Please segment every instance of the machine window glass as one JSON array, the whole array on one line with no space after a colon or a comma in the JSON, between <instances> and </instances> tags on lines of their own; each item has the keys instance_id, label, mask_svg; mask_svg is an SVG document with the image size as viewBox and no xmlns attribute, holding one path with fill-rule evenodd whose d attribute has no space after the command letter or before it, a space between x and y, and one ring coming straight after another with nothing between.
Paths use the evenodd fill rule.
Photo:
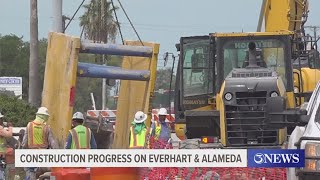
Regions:
<instances>
[{"instance_id":1,"label":"machine window glass","mask_svg":"<svg viewBox=\"0 0 320 180\"><path fill-rule=\"evenodd\" d=\"M209 40L199 41L195 43L186 44L183 49L184 62L183 65L183 76L184 96L190 96L206 94L213 92L213 88L212 65L209 61Z\"/></svg>"},{"instance_id":2,"label":"machine window glass","mask_svg":"<svg viewBox=\"0 0 320 180\"><path fill-rule=\"evenodd\" d=\"M245 40L229 41L224 44L223 48L224 52L224 78L230 73L233 68L242 68L246 66L244 65L248 60L247 50L249 42L255 42L257 48L261 49L260 60L261 62L264 61L268 68L275 70L282 78L286 86L286 75L285 58L284 54L285 50L285 46L283 42L275 39L266 39L264 40Z\"/></svg>"}]
</instances>

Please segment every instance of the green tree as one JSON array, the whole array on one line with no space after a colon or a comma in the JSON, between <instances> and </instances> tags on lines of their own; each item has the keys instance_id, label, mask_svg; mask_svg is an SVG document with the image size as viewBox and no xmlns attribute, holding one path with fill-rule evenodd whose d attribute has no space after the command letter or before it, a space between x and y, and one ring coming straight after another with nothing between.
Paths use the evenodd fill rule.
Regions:
<instances>
[{"instance_id":1,"label":"green tree","mask_svg":"<svg viewBox=\"0 0 320 180\"><path fill-rule=\"evenodd\" d=\"M5 116L5 120L9 122L12 122L14 126L19 127L25 127L29 121L33 120L35 118L35 114L37 110L36 108L32 106L24 100L19 99L16 97L4 94L0 94L0 105L1 111Z\"/></svg>"},{"instance_id":2,"label":"green tree","mask_svg":"<svg viewBox=\"0 0 320 180\"><path fill-rule=\"evenodd\" d=\"M157 70L157 75L155 89L156 92L154 98L153 97L152 107L155 108L165 107L169 107L169 101L170 85L172 70L171 68L164 68L166 69L161 69ZM172 77L171 90L171 98L170 96L171 101L173 101L174 95L173 91L174 92L176 76L173 73ZM164 93L159 93L160 88L164 90Z\"/></svg>"},{"instance_id":3,"label":"green tree","mask_svg":"<svg viewBox=\"0 0 320 180\"><path fill-rule=\"evenodd\" d=\"M171 68L164 68L166 69L161 69L157 70L157 75L155 89L158 90L160 89L169 90L170 86L170 82L171 78L172 70ZM172 90L173 90L175 86L175 79L176 79L174 74L173 73L171 86Z\"/></svg>"},{"instance_id":4,"label":"green tree","mask_svg":"<svg viewBox=\"0 0 320 180\"><path fill-rule=\"evenodd\" d=\"M10 34L11 35L0 36L0 76L7 76L22 77L23 85L23 99L28 99L28 85L29 77L28 79L29 73L29 43L25 42L23 42L22 37L17 37L16 35Z\"/></svg>"}]
</instances>

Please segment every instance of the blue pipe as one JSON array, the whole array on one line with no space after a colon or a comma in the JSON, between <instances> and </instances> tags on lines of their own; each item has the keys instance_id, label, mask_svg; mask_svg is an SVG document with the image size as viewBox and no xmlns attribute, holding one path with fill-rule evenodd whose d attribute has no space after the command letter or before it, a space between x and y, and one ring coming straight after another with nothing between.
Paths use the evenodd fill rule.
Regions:
<instances>
[{"instance_id":1,"label":"blue pipe","mask_svg":"<svg viewBox=\"0 0 320 180\"><path fill-rule=\"evenodd\" d=\"M126 45L108 44L90 43L82 42L81 44L80 53L100 54L114 55L127 56L132 56L147 57L151 57L152 55L153 50L151 47L145 46L130 46Z\"/></svg>"},{"instance_id":2,"label":"blue pipe","mask_svg":"<svg viewBox=\"0 0 320 180\"><path fill-rule=\"evenodd\" d=\"M123 69L119 67L107 66L100 65L88 63L84 63L78 62L77 76L80 77L103 78L111 79L130 80L144 81L148 81L150 77L150 72L146 70L131 70Z\"/></svg>"}]
</instances>

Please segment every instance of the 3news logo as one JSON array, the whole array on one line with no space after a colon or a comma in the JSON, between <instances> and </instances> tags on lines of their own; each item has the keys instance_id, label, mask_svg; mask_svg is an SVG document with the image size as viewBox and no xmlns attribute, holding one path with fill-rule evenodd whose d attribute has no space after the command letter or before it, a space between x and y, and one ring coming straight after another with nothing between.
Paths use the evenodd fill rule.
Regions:
<instances>
[{"instance_id":1,"label":"3news logo","mask_svg":"<svg viewBox=\"0 0 320 180\"><path fill-rule=\"evenodd\" d=\"M294 150L274 149L249 149L247 154L248 158L248 167L269 167L267 168L274 167L304 167L305 165L305 155L304 150Z\"/></svg>"}]
</instances>

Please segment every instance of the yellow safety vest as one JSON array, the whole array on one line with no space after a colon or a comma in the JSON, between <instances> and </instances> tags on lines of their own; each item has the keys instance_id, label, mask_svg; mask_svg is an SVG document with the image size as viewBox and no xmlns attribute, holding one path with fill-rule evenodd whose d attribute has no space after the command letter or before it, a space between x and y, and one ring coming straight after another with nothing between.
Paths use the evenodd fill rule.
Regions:
<instances>
[{"instance_id":1,"label":"yellow safety vest","mask_svg":"<svg viewBox=\"0 0 320 180\"><path fill-rule=\"evenodd\" d=\"M34 122L29 122L27 126L28 138L28 148L33 149L47 149L48 147L48 125L44 124L37 123L33 121Z\"/></svg>"},{"instance_id":2,"label":"yellow safety vest","mask_svg":"<svg viewBox=\"0 0 320 180\"><path fill-rule=\"evenodd\" d=\"M146 148L147 144L146 146L147 142L146 144L149 134L150 136L150 128L146 129L144 129L138 134L134 134L134 128L132 125L130 128L130 143L129 148L136 149L142 149Z\"/></svg>"},{"instance_id":3,"label":"yellow safety vest","mask_svg":"<svg viewBox=\"0 0 320 180\"><path fill-rule=\"evenodd\" d=\"M4 137L0 137L0 153L6 153L6 139Z\"/></svg>"},{"instance_id":4,"label":"yellow safety vest","mask_svg":"<svg viewBox=\"0 0 320 180\"><path fill-rule=\"evenodd\" d=\"M157 140L159 139L161 133L162 125L162 124L157 121L153 121L155 122L155 132L154 139ZM167 122L167 126L170 128L169 124Z\"/></svg>"},{"instance_id":5,"label":"yellow safety vest","mask_svg":"<svg viewBox=\"0 0 320 180\"><path fill-rule=\"evenodd\" d=\"M90 144L91 136L91 130L88 128L82 125L79 125L74 128L68 131L71 133L72 138L71 149L89 149L91 148Z\"/></svg>"},{"instance_id":6,"label":"yellow safety vest","mask_svg":"<svg viewBox=\"0 0 320 180\"><path fill-rule=\"evenodd\" d=\"M160 123L157 121L155 121L155 134L154 139L157 140L159 139L161 132L162 127L161 123Z\"/></svg>"}]
</instances>

